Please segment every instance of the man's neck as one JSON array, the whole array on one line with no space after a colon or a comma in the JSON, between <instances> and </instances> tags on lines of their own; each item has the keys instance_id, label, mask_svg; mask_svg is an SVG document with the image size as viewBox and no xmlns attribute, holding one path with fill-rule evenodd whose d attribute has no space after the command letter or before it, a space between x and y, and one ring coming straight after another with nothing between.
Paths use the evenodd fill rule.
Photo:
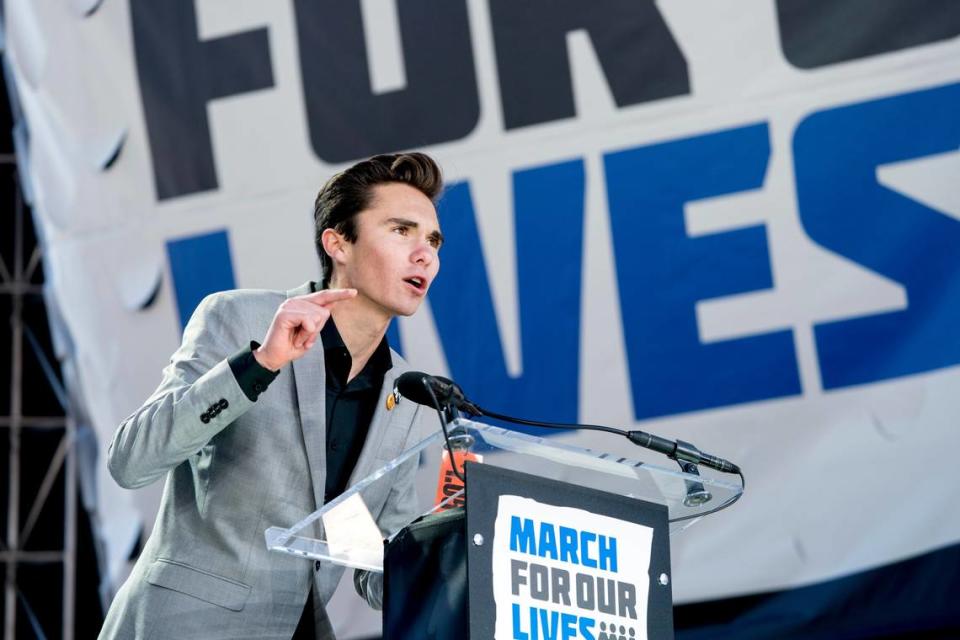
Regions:
<instances>
[{"instance_id":1,"label":"man's neck","mask_svg":"<svg viewBox=\"0 0 960 640\"><path fill-rule=\"evenodd\" d=\"M390 317L371 311L359 297L339 302L331 307L331 316L344 343L350 354L352 362L348 380L352 380L364 367L381 342L389 325Z\"/></svg>"}]
</instances>

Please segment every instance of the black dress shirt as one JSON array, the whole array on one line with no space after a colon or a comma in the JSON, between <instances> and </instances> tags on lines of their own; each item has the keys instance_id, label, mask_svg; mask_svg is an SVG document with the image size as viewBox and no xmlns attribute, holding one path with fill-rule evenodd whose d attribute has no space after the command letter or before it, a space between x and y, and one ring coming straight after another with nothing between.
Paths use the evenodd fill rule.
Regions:
<instances>
[{"instance_id":1,"label":"black dress shirt","mask_svg":"<svg viewBox=\"0 0 960 640\"><path fill-rule=\"evenodd\" d=\"M252 340L249 345L228 359L229 365L241 389L250 400L255 402L259 396L280 373L274 372L260 365L253 353L261 344Z\"/></svg>"},{"instance_id":2,"label":"black dress shirt","mask_svg":"<svg viewBox=\"0 0 960 640\"><path fill-rule=\"evenodd\" d=\"M347 488L350 476L360 456L378 400L385 372L393 366L387 341L384 337L363 368L352 380L347 381L352 365L352 357L343 342L332 317L325 324L321 331L326 371L326 473L325 502L329 502Z\"/></svg>"}]
</instances>

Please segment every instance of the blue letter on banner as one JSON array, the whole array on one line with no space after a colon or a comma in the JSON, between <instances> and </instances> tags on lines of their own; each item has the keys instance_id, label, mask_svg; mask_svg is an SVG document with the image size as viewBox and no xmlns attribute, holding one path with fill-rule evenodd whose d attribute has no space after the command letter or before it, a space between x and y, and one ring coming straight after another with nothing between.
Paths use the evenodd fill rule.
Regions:
<instances>
[{"instance_id":1,"label":"blue letter on banner","mask_svg":"<svg viewBox=\"0 0 960 640\"><path fill-rule=\"evenodd\" d=\"M695 238L687 237L684 221L684 203L762 187L770 152L767 126L762 124L613 153L605 157L608 196L625 337L636 417L640 419L797 394L801 391L791 331L786 330L708 344L700 343L694 305L701 300L770 288L772 283L765 227L757 226Z\"/></svg>"},{"instance_id":2,"label":"blue letter on banner","mask_svg":"<svg viewBox=\"0 0 960 640\"><path fill-rule=\"evenodd\" d=\"M216 232L167 241L167 251L172 276L174 293L179 316L181 329L185 327L196 307L204 297L211 293L236 288L227 231L223 230Z\"/></svg>"},{"instance_id":3,"label":"blue letter on banner","mask_svg":"<svg viewBox=\"0 0 960 640\"><path fill-rule=\"evenodd\" d=\"M443 270L430 291L431 307L452 375L477 403L522 416L534 416L538 419L571 422L578 418L578 386L584 175L583 162L578 160L516 172L514 176L514 191L520 327L523 373L518 379L508 375L494 312L469 186L465 182L454 185L446 192L440 204L440 215L448 248L442 253Z\"/></svg>"},{"instance_id":4,"label":"blue letter on banner","mask_svg":"<svg viewBox=\"0 0 960 640\"><path fill-rule=\"evenodd\" d=\"M960 364L960 340L956 339L960 322L960 222L877 183L876 170L880 165L958 150L960 143L960 83L816 113L799 124L794 139L794 157L800 214L806 232L818 244L902 284L907 290L908 309L818 324L815 333L823 387L829 389L883 380ZM957 189L955 185L942 185L942 189Z\"/></svg>"}]
</instances>

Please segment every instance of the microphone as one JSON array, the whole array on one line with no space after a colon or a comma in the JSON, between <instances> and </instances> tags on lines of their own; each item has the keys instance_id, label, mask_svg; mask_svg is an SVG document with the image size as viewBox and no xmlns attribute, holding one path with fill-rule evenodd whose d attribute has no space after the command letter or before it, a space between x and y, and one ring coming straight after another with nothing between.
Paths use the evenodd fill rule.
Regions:
<instances>
[{"instance_id":1,"label":"microphone","mask_svg":"<svg viewBox=\"0 0 960 640\"><path fill-rule=\"evenodd\" d=\"M691 443L680 440L674 441L641 431L628 431L626 435L629 440L635 444L664 454L677 461L703 465L725 473L741 473L737 465L719 457L704 453Z\"/></svg>"},{"instance_id":2,"label":"microphone","mask_svg":"<svg viewBox=\"0 0 960 640\"><path fill-rule=\"evenodd\" d=\"M410 371L399 376L395 381L394 392L412 401L435 409L434 400L430 393L430 389L442 405L451 405L459 409L475 415L480 415L481 411L471 402L466 399L461 388L450 379L439 376L433 376L422 372Z\"/></svg>"}]
</instances>

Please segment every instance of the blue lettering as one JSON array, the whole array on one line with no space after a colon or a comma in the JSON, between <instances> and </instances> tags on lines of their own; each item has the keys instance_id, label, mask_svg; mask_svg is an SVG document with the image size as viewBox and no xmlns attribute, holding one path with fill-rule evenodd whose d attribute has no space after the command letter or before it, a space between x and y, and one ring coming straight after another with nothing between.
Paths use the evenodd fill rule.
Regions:
<instances>
[{"instance_id":1,"label":"blue lettering","mask_svg":"<svg viewBox=\"0 0 960 640\"><path fill-rule=\"evenodd\" d=\"M553 525L543 521L540 526L540 534L538 543L537 554L541 557L547 557L556 560L558 557L557 543L555 530Z\"/></svg>"},{"instance_id":2,"label":"blue lettering","mask_svg":"<svg viewBox=\"0 0 960 640\"><path fill-rule=\"evenodd\" d=\"M577 637L577 627L576 629L577 616L567 613L563 613L561 616L561 627L562 631L561 634L562 640L569 640Z\"/></svg>"},{"instance_id":3,"label":"blue lettering","mask_svg":"<svg viewBox=\"0 0 960 640\"><path fill-rule=\"evenodd\" d=\"M555 611L549 612L543 609L539 609L539 613L542 631L544 640L559 640L559 613Z\"/></svg>"},{"instance_id":4,"label":"blue lettering","mask_svg":"<svg viewBox=\"0 0 960 640\"><path fill-rule=\"evenodd\" d=\"M532 520L528 518L524 518L521 523L519 516L511 516L510 539L510 550L536 555L537 552L535 547L534 524Z\"/></svg>"},{"instance_id":5,"label":"blue lettering","mask_svg":"<svg viewBox=\"0 0 960 640\"><path fill-rule=\"evenodd\" d=\"M596 624L595 620L590 618L582 617L579 620L579 631L583 640L596 640L592 631Z\"/></svg>"},{"instance_id":6,"label":"blue lettering","mask_svg":"<svg viewBox=\"0 0 960 640\"><path fill-rule=\"evenodd\" d=\"M560 544L560 560L570 562L575 564L579 564L577 553L577 534L576 530L568 527L559 526Z\"/></svg>"},{"instance_id":7,"label":"blue lettering","mask_svg":"<svg viewBox=\"0 0 960 640\"><path fill-rule=\"evenodd\" d=\"M597 568L597 560L590 556L590 552L589 547L590 543L596 541L597 534L586 531L581 531L580 536L580 541L582 565L589 568Z\"/></svg>"},{"instance_id":8,"label":"blue lettering","mask_svg":"<svg viewBox=\"0 0 960 640\"><path fill-rule=\"evenodd\" d=\"M515 227L522 373L518 378L508 374L494 310L469 185L465 183L452 184L439 204L439 215L450 250L443 252L443 270L429 292L432 311L453 379L470 391L471 398L493 401L519 415L537 416L539 420L577 421L583 227L585 184L583 161L577 160L515 172L514 177Z\"/></svg>"},{"instance_id":9,"label":"blue lettering","mask_svg":"<svg viewBox=\"0 0 960 640\"><path fill-rule=\"evenodd\" d=\"M605 155L609 207L626 347L636 418L640 419L797 394L802 392L791 330L785 330L707 344L700 342L695 313L697 301L771 288L773 284L764 225L691 238L686 234L683 207L688 202L762 187L771 149L766 123L751 126L617 152Z\"/></svg>"},{"instance_id":10,"label":"blue lettering","mask_svg":"<svg viewBox=\"0 0 960 640\"><path fill-rule=\"evenodd\" d=\"M185 327L196 307L204 297L215 292L236 288L228 235L226 229L215 232L168 240L166 246L175 298L182 331Z\"/></svg>"},{"instance_id":11,"label":"blue lettering","mask_svg":"<svg viewBox=\"0 0 960 640\"><path fill-rule=\"evenodd\" d=\"M600 535L598 543L599 551L599 564L601 569L610 571L616 574L617 570L617 538Z\"/></svg>"},{"instance_id":12,"label":"blue lettering","mask_svg":"<svg viewBox=\"0 0 960 640\"><path fill-rule=\"evenodd\" d=\"M520 615L520 605L515 603L512 606L512 618L513 640L530 640L529 634L521 630Z\"/></svg>"},{"instance_id":13,"label":"blue lettering","mask_svg":"<svg viewBox=\"0 0 960 640\"><path fill-rule=\"evenodd\" d=\"M960 364L960 340L956 340L960 305L960 223L941 212L878 184L875 169L880 165L957 150L960 140L960 83L868 102L812 114L799 125L794 136L794 158L800 215L806 233L818 244L905 286L909 308L817 324L814 329L823 387L833 389L915 374Z\"/></svg>"}]
</instances>

